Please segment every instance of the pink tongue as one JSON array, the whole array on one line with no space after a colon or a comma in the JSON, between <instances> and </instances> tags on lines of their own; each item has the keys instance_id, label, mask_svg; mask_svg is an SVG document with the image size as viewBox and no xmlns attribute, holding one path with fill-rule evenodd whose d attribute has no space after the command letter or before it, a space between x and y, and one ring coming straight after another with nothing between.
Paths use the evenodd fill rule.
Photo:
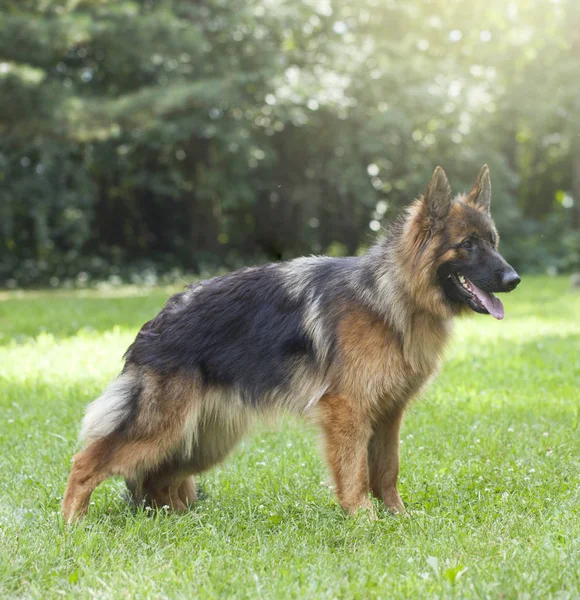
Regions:
<instances>
[{"instance_id":1,"label":"pink tongue","mask_svg":"<svg viewBox=\"0 0 580 600\"><path fill-rule=\"evenodd\" d=\"M495 296L480 289L471 282L470 282L472 291L485 307L492 316L499 320L504 319L504 308L502 302Z\"/></svg>"}]
</instances>

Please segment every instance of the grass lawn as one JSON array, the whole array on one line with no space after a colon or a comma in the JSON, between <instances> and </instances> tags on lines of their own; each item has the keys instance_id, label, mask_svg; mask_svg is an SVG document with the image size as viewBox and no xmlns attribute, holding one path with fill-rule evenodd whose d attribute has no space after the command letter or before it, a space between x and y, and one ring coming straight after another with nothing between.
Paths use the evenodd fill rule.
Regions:
<instances>
[{"instance_id":1,"label":"grass lawn","mask_svg":"<svg viewBox=\"0 0 580 600\"><path fill-rule=\"evenodd\" d=\"M479 314L457 323L453 343L439 378L409 411L402 433L402 470L399 489L411 515L407 519L379 511L379 521L345 517L324 482L327 477L315 432L299 422L286 421L277 429L259 429L226 463L199 478L205 496L190 513L181 516L132 510L124 504L122 481L111 480L97 489L87 519L77 526L65 527L58 511L84 408L120 369L122 355L141 324L155 314L167 296L167 290L104 292L7 293L0 297L0 467L0 597L193 598L235 597L246 598L580 598L580 292L570 292L567 278L527 278L513 295L505 297L506 317L503 323Z\"/></svg>"}]
</instances>

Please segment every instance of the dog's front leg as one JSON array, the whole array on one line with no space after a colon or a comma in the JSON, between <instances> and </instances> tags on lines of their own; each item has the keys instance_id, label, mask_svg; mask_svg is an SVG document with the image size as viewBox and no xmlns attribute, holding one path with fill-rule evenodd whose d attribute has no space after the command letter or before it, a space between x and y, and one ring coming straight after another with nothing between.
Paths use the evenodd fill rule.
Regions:
<instances>
[{"instance_id":1,"label":"dog's front leg","mask_svg":"<svg viewBox=\"0 0 580 600\"><path fill-rule=\"evenodd\" d=\"M369 509L373 519L374 513L369 497L368 446L372 431L372 425L370 419L356 402L346 397L338 395L326 395L319 403L321 422L324 432L327 459L335 484L335 490L340 503L349 514L355 514L359 508Z\"/></svg>"},{"instance_id":2,"label":"dog's front leg","mask_svg":"<svg viewBox=\"0 0 580 600\"><path fill-rule=\"evenodd\" d=\"M390 413L383 416L375 423L373 433L369 443L368 450L370 485L373 495L384 502L389 511L396 513L405 513L405 508L397 489L397 481L399 470L399 456L400 430L404 412L403 408L398 408Z\"/></svg>"}]
</instances>

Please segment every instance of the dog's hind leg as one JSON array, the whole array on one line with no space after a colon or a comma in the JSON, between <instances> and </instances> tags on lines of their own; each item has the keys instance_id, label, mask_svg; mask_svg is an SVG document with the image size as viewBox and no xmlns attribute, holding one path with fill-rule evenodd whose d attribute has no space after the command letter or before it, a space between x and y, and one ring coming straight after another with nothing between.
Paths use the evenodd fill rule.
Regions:
<instances>
[{"instance_id":1,"label":"dog's hind leg","mask_svg":"<svg viewBox=\"0 0 580 600\"><path fill-rule=\"evenodd\" d=\"M193 476L186 476L182 481L180 487L179 485L178 493L180 500L187 506L192 506L197 500L197 491L195 481Z\"/></svg>"},{"instance_id":2,"label":"dog's hind leg","mask_svg":"<svg viewBox=\"0 0 580 600\"><path fill-rule=\"evenodd\" d=\"M133 400L132 410L121 409L123 397L117 402L106 393L97 402L96 407L88 410L84 425L89 445L75 456L63 503L64 518L70 523L86 512L92 492L103 481L111 476L120 475L130 482L137 501L141 484L150 472L158 472L160 465L167 464L183 447L185 428L190 411L193 387L191 382L176 380L165 380L153 374L147 374L140 378ZM184 507L178 492L185 475L177 482L172 481L165 494L163 504L180 508ZM106 431L99 423L108 418ZM103 403L108 411L102 410L99 403Z\"/></svg>"},{"instance_id":3,"label":"dog's hind leg","mask_svg":"<svg viewBox=\"0 0 580 600\"><path fill-rule=\"evenodd\" d=\"M111 450L110 439L104 438L93 443L73 457L73 467L69 477L62 505L65 521L70 523L78 519L87 512L91 494L98 485L112 474L109 468Z\"/></svg>"},{"instance_id":4,"label":"dog's hind leg","mask_svg":"<svg viewBox=\"0 0 580 600\"><path fill-rule=\"evenodd\" d=\"M197 502L197 493L193 476L209 469L224 460L233 449L247 430L251 420L249 414L240 406L233 410L231 405L224 404L228 408L199 415L195 423L195 433L181 454L177 455L151 472L147 473L139 485L127 484L140 492L139 499L155 509L166 505L180 511Z\"/></svg>"},{"instance_id":5,"label":"dog's hind leg","mask_svg":"<svg viewBox=\"0 0 580 600\"><path fill-rule=\"evenodd\" d=\"M187 509L187 503L182 500L179 494L179 490L183 481L182 477L175 477L162 479L156 478L151 480L146 479L143 487L146 503L153 508L159 509L166 507L172 510L183 511Z\"/></svg>"},{"instance_id":6,"label":"dog's hind leg","mask_svg":"<svg viewBox=\"0 0 580 600\"><path fill-rule=\"evenodd\" d=\"M152 508L159 508L167 506L175 510L183 510L194 505L197 500L197 493L194 476L178 470L170 474L166 473L162 474L162 470L144 475L141 480L136 481L126 480L128 491L128 499L137 506L143 504Z\"/></svg>"},{"instance_id":7,"label":"dog's hind leg","mask_svg":"<svg viewBox=\"0 0 580 600\"><path fill-rule=\"evenodd\" d=\"M225 459L248 429L251 419L249 414L240 404L233 410L231 404L224 403L225 410L214 409L210 413L201 411L190 417L179 448L169 455L169 459L157 465L153 468L134 477L126 479L127 486L134 503L138 505L142 503L152 508L167 506L175 510L183 510L197 501L197 494L194 476L209 469Z\"/></svg>"},{"instance_id":8,"label":"dog's hind leg","mask_svg":"<svg viewBox=\"0 0 580 600\"><path fill-rule=\"evenodd\" d=\"M170 469L161 467L161 468L152 473L146 475L144 480L140 487L141 494L140 499L153 508L161 508L166 506L174 510L185 510L196 502L197 496L195 484L193 476L179 469Z\"/></svg>"},{"instance_id":9,"label":"dog's hind leg","mask_svg":"<svg viewBox=\"0 0 580 600\"><path fill-rule=\"evenodd\" d=\"M72 522L86 513L92 492L102 482L111 476L120 475L131 481L140 480L143 475L165 461L180 439L178 431L174 428L173 432L163 428L155 438L131 440L117 433L92 443L74 457L72 469L63 502L63 511L67 522ZM164 486L167 488L161 504L181 509L185 507L179 498L178 490L183 480L183 476L178 483Z\"/></svg>"},{"instance_id":10,"label":"dog's hind leg","mask_svg":"<svg viewBox=\"0 0 580 600\"><path fill-rule=\"evenodd\" d=\"M188 449L173 462L169 462L147 474L142 483L142 498L149 506L158 508L166 505L178 510L183 510L197 501L197 493L193 476L209 469L224 460L233 449L248 428L249 416L242 410L206 416L197 422L195 435Z\"/></svg>"}]
</instances>

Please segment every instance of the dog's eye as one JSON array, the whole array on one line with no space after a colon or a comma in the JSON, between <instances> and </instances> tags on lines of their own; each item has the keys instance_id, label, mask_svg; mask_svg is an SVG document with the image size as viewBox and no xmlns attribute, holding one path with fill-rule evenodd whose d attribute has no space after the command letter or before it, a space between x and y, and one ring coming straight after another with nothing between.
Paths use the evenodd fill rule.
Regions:
<instances>
[{"instance_id":1,"label":"dog's eye","mask_svg":"<svg viewBox=\"0 0 580 600\"><path fill-rule=\"evenodd\" d=\"M463 241L461 245L463 249L471 249L473 246L473 244L471 240L467 239Z\"/></svg>"}]
</instances>

